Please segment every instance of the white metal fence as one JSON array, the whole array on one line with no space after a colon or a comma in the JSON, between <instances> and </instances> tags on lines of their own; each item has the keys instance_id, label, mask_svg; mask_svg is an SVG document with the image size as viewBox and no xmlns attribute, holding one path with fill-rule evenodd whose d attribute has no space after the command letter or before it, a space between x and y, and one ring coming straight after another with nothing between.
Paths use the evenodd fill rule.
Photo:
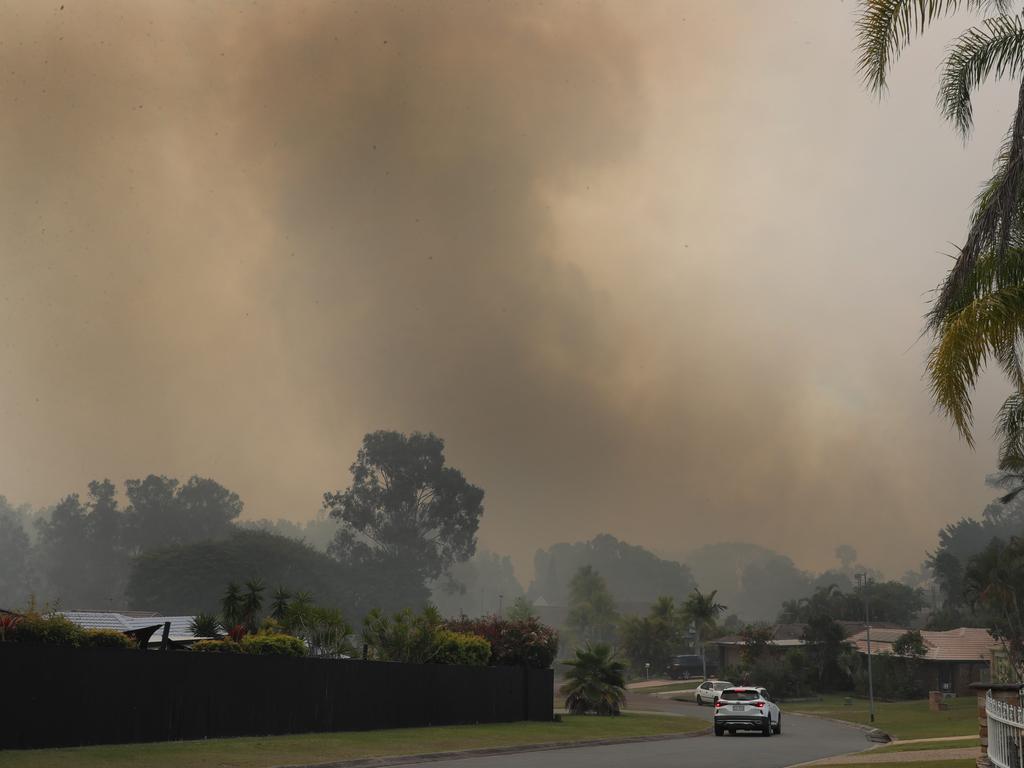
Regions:
<instances>
[{"instance_id":1,"label":"white metal fence","mask_svg":"<svg viewBox=\"0 0 1024 768\"><path fill-rule=\"evenodd\" d=\"M999 768L1024 768L1024 753L1022 753L1022 734L1024 734L1024 707L1019 706L995 699L989 691L986 700L986 708L988 727L988 746L987 751L990 761Z\"/></svg>"}]
</instances>

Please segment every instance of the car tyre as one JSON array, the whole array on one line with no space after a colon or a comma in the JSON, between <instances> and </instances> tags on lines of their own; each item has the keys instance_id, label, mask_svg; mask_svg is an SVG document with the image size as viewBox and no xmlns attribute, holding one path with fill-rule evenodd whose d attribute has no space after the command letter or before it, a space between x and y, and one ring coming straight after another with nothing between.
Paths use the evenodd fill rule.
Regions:
<instances>
[{"instance_id":1,"label":"car tyre","mask_svg":"<svg viewBox=\"0 0 1024 768\"><path fill-rule=\"evenodd\" d=\"M780 714L776 723L774 731L777 735L782 733L781 714Z\"/></svg>"},{"instance_id":2,"label":"car tyre","mask_svg":"<svg viewBox=\"0 0 1024 768\"><path fill-rule=\"evenodd\" d=\"M700 694L698 693L695 698L696 698L696 702L698 706L703 706L703 700Z\"/></svg>"},{"instance_id":3,"label":"car tyre","mask_svg":"<svg viewBox=\"0 0 1024 768\"><path fill-rule=\"evenodd\" d=\"M720 737L724 735L724 728L716 725L714 728L714 732L716 737Z\"/></svg>"},{"instance_id":4,"label":"car tyre","mask_svg":"<svg viewBox=\"0 0 1024 768\"><path fill-rule=\"evenodd\" d=\"M762 735L766 737L772 736L773 732L773 727L770 721L770 715L768 719L762 730Z\"/></svg>"}]
</instances>

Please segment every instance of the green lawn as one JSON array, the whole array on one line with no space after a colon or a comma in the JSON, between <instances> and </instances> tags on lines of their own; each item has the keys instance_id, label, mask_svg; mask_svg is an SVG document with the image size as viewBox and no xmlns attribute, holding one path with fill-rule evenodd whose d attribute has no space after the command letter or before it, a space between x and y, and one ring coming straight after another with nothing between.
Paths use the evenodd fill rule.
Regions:
<instances>
[{"instance_id":1,"label":"green lawn","mask_svg":"<svg viewBox=\"0 0 1024 768\"><path fill-rule=\"evenodd\" d=\"M679 681L679 682L656 686L640 688L629 688L627 693L643 694L676 691L680 692L689 691L693 691L700 683L700 681Z\"/></svg>"},{"instance_id":2,"label":"green lawn","mask_svg":"<svg viewBox=\"0 0 1024 768\"><path fill-rule=\"evenodd\" d=\"M306 764L350 759L471 749L686 733L708 728L707 722L694 718L660 715L625 714L615 718L588 716L564 716L561 723L533 722L404 729L269 737L88 747L68 749L0 751L0 768L184 768L264 768L286 764Z\"/></svg>"},{"instance_id":3,"label":"green lawn","mask_svg":"<svg viewBox=\"0 0 1024 768\"><path fill-rule=\"evenodd\" d=\"M980 737L951 741L925 741L906 744L895 744L882 747L871 750L871 753L907 752L936 749L947 749L976 748L980 746Z\"/></svg>"},{"instance_id":4,"label":"green lawn","mask_svg":"<svg viewBox=\"0 0 1024 768\"><path fill-rule=\"evenodd\" d=\"M948 700L948 709L938 712L930 712L927 700L919 700L903 702L876 702L876 717L874 726L898 739L911 739L935 737L972 735L978 733L977 712L977 700L973 697L962 697ZM866 700L856 699L849 705L845 705L843 696L829 696L818 702L796 703L784 708L788 711L818 715L868 725L868 704Z\"/></svg>"}]
</instances>

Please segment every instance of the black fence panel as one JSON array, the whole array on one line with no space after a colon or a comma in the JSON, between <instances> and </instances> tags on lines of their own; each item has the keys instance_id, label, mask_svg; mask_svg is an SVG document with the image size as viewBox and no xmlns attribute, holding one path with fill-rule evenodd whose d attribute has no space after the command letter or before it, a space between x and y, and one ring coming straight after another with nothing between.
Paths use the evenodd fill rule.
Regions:
<instances>
[{"instance_id":1,"label":"black fence panel","mask_svg":"<svg viewBox=\"0 0 1024 768\"><path fill-rule=\"evenodd\" d=\"M5 693L0 698L0 749L12 749L198 739L223 737L553 719L553 671L511 667L469 667L449 665L426 665L179 651L137 651L101 648L72 648L2 644L0 648L0 675Z\"/></svg>"}]
</instances>

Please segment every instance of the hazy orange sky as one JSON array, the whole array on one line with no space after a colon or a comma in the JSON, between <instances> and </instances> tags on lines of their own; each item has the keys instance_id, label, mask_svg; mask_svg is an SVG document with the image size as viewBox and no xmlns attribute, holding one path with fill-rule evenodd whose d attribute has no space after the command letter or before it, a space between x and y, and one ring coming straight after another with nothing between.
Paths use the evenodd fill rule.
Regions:
<instances>
[{"instance_id":1,"label":"hazy orange sky","mask_svg":"<svg viewBox=\"0 0 1024 768\"><path fill-rule=\"evenodd\" d=\"M0 3L0 218L0 494L43 506L101 476L118 481L150 473L212 476L243 496L247 517L310 518L325 491L344 487L361 436L372 429L431 430L446 438L449 460L488 492L480 544L514 557L523 579L535 548L604 532L672 554L714 541L744 539L782 550L805 568L829 567L837 543L853 543L865 562L895 575L919 564L940 525L984 508L995 450L985 438L972 453L932 409L923 378L922 318L1011 116L1013 86L986 87L976 104L977 133L965 148L933 104L943 46L965 21L937 26L897 64L886 99L869 97L855 76L853 1L777 0L666 2L91 2ZM979 397L978 430L985 437L1002 388L989 380Z\"/></svg>"}]
</instances>

